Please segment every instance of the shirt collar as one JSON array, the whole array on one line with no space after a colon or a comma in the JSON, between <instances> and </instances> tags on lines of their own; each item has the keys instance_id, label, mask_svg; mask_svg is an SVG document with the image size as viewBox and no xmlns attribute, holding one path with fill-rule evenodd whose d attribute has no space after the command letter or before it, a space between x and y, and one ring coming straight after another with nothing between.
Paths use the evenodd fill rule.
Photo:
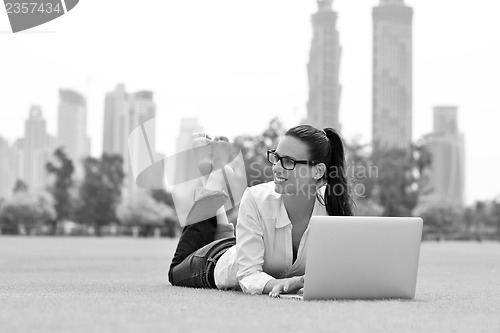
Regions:
<instances>
[{"instance_id":1,"label":"shirt collar","mask_svg":"<svg viewBox=\"0 0 500 333\"><path fill-rule=\"evenodd\" d=\"M286 226L291 223L291 222L288 216L283 200L283 196L281 196L279 202L278 212L276 220L276 228L282 228Z\"/></svg>"},{"instance_id":2,"label":"shirt collar","mask_svg":"<svg viewBox=\"0 0 500 333\"><path fill-rule=\"evenodd\" d=\"M275 220L275 228L282 228L290 224L291 224L291 222L288 216L288 214L284 205L283 198L283 196L280 196L279 203L278 212L277 216ZM317 197L316 196L315 203L313 209L312 216L317 215L327 215L326 212L326 207L323 206L319 201ZM322 196L324 192L324 188L320 189L321 196Z\"/></svg>"}]
</instances>

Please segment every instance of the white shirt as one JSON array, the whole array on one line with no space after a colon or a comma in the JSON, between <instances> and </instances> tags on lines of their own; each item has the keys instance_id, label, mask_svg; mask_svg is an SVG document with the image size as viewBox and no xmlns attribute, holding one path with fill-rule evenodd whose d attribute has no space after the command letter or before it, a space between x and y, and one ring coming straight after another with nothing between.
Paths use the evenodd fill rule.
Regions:
<instances>
[{"instance_id":1,"label":"white shirt","mask_svg":"<svg viewBox=\"0 0 500 333\"><path fill-rule=\"evenodd\" d=\"M217 262L214 272L215 283L219 289L242 289L245 293L260 294L269 280L304 275L305 271L305 256L309 225L301 238L296 260L292 265L293 258L292 241L292 225L287 213L282 199L282 195L274 191L275 183L272 181L267 183L254 186L246 189L242 198L239 209L236 228L236 245L227 250ZM325 207L316 199L312 215L327 215Z\"/></svg>"}]
</instances>

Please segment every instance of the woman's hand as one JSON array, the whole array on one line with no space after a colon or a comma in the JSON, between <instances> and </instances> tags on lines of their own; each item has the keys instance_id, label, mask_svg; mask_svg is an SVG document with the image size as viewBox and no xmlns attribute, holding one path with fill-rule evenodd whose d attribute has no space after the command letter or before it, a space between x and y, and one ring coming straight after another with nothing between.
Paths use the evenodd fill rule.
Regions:
<instances>
[{"instance_id":1,"label":"woman's hand","mask_svg":"<svg viewBox=\"0 0 500 333\"><path fill-rule=\"evenodd\" d=\"M292 293L296 292L304 286L304 276L296 276L296 277L274 280L277 282L276 283L269 294L270 297L279 297L280 292L281 293Z\"/></svg>"}]
</instances>

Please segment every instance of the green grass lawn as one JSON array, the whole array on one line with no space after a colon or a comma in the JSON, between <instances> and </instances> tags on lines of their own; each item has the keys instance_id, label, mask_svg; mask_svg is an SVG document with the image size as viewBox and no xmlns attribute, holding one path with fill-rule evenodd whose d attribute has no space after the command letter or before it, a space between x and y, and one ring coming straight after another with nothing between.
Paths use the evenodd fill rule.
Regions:
<instances>
[{"instance_id":1,"label":"green grass lawn","mask_svg":"<svg viewBox=\"0 0 500 333\"><path fill-rule=\"evenodd\" d=\"M427 331L500 332L500 243L422 243L416 298L412 300L342 301L325 301L303 302L293 300L273 299L265 295L252 296L237 292L171 287L167 279L167 271L177 240L165 239L97 238L54 238L0 237L0 332L197 332L300 332L369 331L400 332Z\"/></svg>"}]
</instances>

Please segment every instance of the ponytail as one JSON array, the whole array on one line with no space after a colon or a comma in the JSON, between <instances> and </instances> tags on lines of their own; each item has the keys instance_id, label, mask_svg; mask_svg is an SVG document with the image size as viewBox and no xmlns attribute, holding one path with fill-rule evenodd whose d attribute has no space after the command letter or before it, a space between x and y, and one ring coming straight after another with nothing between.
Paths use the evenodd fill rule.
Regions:
<instances>
[{"instance_id":1,"label":"ponytail","mask_svg":"<svg viewBox=\"0 0 500 333\"><path fill-rule=\"evenodd\" d=\"M326 162L327 169L325 173L327 182L324 197L325 204L328 215L333 216L349 216L353 215L352 211L351 202L352 200L349 194L348 184L345 173L345 159L343 142L338 132L331 128L325 128L323 131L329 140L330 146L330 150Z\"/></svg>"},{"instance_id":2,"label":"ponytail","mask_svg":"<svg viewBox=\"0 0 500 333\"><path fill-rule=\"evenodd\" d=\"M326 207L327 215L334 216L348 216L352 215L352 202L345 173L345 163L344 148L342 140L337 131L331 128L325 128L323 131L309 125L299 125L288 130L285 135L294 137L302 141L308 145L309 151L309 155L311 160L324 163L326 167L324 178L326 181L326 189L323 198L318 197Z\"/></svg>"}]
</instances>

